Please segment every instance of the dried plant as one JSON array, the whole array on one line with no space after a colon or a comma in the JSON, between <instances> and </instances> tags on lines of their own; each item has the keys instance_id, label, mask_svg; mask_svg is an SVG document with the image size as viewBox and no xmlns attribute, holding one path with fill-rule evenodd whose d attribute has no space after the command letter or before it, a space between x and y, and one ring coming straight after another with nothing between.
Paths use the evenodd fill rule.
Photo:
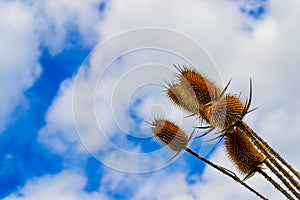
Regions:
<instances>
[{"instance_id":1,"label":"dried plant","mask_svg":"<svg viewBox=\"0 0 300 200\"><path fill-rule=\"evenodd\" d=\"M156 119L152 121L154 122L150 122L148 123L152 126L152 130L154 134L158 141L159 141L164 145L165 145L172 151L178 154L179 153L184 150L217 170L228 176L245 187L252 192L262 199L268 199L265 197L240 179L239 179L237 175L229 170L221 166L217 165L203 157L202 157L189 148L187 147L188 143L188 137L181 128L174 123L173 123L167 120L161 119Z\"/></svg>"},{"instance_id":2,"label":"dried plant","mask_svg":"<svg viewBox=\"0 0 300 200\"><path fill-rule=\"evenodd\" d=\"M174 65L178 72L176 75L177 80L166 86L167 97L176 105L205 121L209 126L197 128L209 128L206 132L199 137L208 134L217 128L221 130L215 133L220 133L220 139L225 138L225 147L229 158L237 167L242 174L246 175L244 180L252 176L255 172L259 172L268 181L284 195L289 199L294 199L291 193L298 199L300 199L300 186L299 184L300 174L265 141L254 132L243 120L244 116L251 111L250 108L252 96L252 82L250 78L250 96L244 103L239 96L228 94L224 95L230 82L226 86L223 90L219 89L214 82L202 75L194 69L190 69L185 66L180 66ZM189 141L192 135L188 138L186 134L175 124L166 120L154 120L151 124L155 135L163 144L167 146L173 151L177 153L185 150L194 156L212 166L232 178L246 187L260 197L265 198L250 187L241 182L234 173L203 158L187 147ZM266 167L274 173L287 189L285 189L265 172L264 173L262 165ZM294 178L298 177L298 181Z\"/></svg>"}]
</instances>

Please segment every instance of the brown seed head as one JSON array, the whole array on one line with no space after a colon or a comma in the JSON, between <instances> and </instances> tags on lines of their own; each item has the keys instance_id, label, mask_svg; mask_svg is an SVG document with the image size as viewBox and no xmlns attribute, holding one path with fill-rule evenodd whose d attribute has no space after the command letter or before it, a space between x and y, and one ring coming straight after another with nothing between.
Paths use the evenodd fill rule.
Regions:
<instances>
[{"instance_id":1,"label":"brown seed head","mask_svg":"<svg viewBox=\"0 0 300 200\"><path fill-rule=\"evenodd\" d=\"M225 128L235 123L237 120L242 119L242 112L244 108L244 104L237 96L233 95L226 95L218 101L214 102L213 102L205 108L205 112L204 112L206 117L209 121L212 126L215 127Z\"/></svg>"},{"instance_id":2,"label":"brown seed head","mask_svg":"<svg viewBox=\"0 0 300 200\"><path fill-rule=\"evenodd\" d=\"M190 93L194 93L197 98L199 103L202 105L204 105L212 101L218 100L219 96L220 96L221 90L211 81L199 73L194 69L192 69L184 68L180 70L179 79L180 82L182 86L186 88Z\"/></svg>"},{"instance_id":3,"label":"brown seed head","mask_svg":"<svg viewBox=\"0 0 300 200\"><path fill-rule=\"evenodd\" d=\"M156 119L151 123L152 129L152 130L156 138L165 145L169 147L170 149L171 150L177 153L185 149L188 143L188 137L178 126L171 122L166 120L160 120Z\"/></svg>"},{"instance_id":4,"label":"brown seed head","mask_svg":"<svg viewBox=\"0 0 300 200\"><path fill-rule=\"evenodd\" d=\"M190 93L188 89L187 91L182 85L178 84L170 84L167 89L167 95L171 100L174 104L182 108L187 111L197 115L199 115L206 120L204 113L204 106L200 104L199 103L194 93Z\"/></svg>"},{"instance_id":5,"label":"brown seed head","mask_svg":"<svg viewBox=\"0 0 300 200\"><path fill-rule=\"evenodd\" d=\"M248 175L257 171L260 169L265 159L264 155L256 149L254 145L244 133L237 127L236 127L231 130L231 131L226 133L225 138L225 140L226 150L230 159L237 167L241 173Z\"/></svg>"}]
</instances>

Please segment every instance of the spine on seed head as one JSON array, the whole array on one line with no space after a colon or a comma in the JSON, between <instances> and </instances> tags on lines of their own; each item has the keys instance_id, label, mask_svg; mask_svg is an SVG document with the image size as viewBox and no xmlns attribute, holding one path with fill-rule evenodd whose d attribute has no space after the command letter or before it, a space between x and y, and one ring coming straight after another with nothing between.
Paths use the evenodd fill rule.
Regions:
<instances>
[{"instance_id":1,"label":"spine on seed head","mask_svg":"<svg viewBox=\"0 0 300 200\"><path fill-rule=\"evenodd\" d=\"M181 152L181 151L186 149L186 147L188 144L188 136L181 130L179 126L178 126L172 122L166 120L160 119L155 119L154 121L150 123L152 127L151 127L155 137L164 145L165 145L171 150L177 153Z\"/></svg>"}]
</instances>

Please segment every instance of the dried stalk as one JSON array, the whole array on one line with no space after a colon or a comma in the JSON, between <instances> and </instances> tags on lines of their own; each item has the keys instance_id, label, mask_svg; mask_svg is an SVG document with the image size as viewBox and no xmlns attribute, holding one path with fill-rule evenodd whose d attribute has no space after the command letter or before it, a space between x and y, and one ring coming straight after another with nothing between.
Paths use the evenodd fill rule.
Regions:
<instances>
[{"instance_id":1,"label":"dried stalk","mask_svg":"<svg viewBox=\"0 0 300 200\"><path fill-rule=\"evenodd\" d=\"M300 198L300 194L295 191L294 189L281 174L276 170L268 160L266 160L265 163L266 165L284 184L299 200Z\"/></svg>"},{"instance_id":2,"label":"dried stalk","mask_svg":"<svg viewBox=\"0 0 300 200\"><path fill-rule=\"evenodd\" d=\"M299 199L300 199L300 192L299 194L300 188L299 183L290 175L288 171L285 170L281 164L277 162L277 160L273 158L273 155L270 155L269 149L265 146L263 144L258 138L253 135L257 135L254 131L243 122L239 122L235 125L239 127L240 127L245 133L253 142L256 147L266 156L268 160L270 160L273 165L279 170L279 172L273 167L270 164L267 160L265 162L268 168L277 176L292 193ZM290 186L289 181L297 190L296 192L291 185ZM278 173L281 172L284 176L284 177L280 174ZM287 182L288 179L289 182Z\"/></svg>"},{"instance_id":3,"label":"dried stalk","mask_svg":"<svg viewBox=\"0 0 300 200\"><path fill-rule=\"evenodd\" d=\"M282 157L265 141L257 134L252 130L251 131L251 135L253 135L267 150L267 151L277 159L292 172L293 172L293 173L300 181L300 173L291 166L293 165L291 165ZM248 128L246 124L245 128ZM299 183L296 184L299 186Z\"/></svg>"},{"instance_id":4,"label":"dried stalk","mask_svg":"<svg viewBox=\"0 0 300 200\"><path fill-rule=\"evenodd\" d=\"M240 179L239 179L237 175L229 170L221 166L217 165L201 156L196 153L189 148L186 148L186 151L197 158L206 163L217 170L230 177L234 180L239 183L252 192L262 199L268 199L265 197L254 189Z\"/></svg>"},{"instance_id":5,"label":"dried stalk","mask_svg":"<svg viewBox=\"0 0 300 200\"><path fill-rule=\"evenodd\" d=\"M261 170L257 171L266 178L265 179L269 181L272 185L287 197L288 199L293 200L294 198L285 190L275 181L263 171Z\"/></svg>"}]
</instances>

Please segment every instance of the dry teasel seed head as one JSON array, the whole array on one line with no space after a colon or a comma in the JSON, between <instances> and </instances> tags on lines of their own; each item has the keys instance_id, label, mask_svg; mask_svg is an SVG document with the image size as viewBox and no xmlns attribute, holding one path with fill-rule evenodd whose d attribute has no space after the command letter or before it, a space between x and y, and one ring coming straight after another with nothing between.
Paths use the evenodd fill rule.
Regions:
<instances>
[{"instance_id":1,"label":"dry teasel seed head","mask_svg":"<svg viewBox=\"0 0 300 200\"><path fill-rule=\"evenodd\" d=\"M189 69L183 66L184 67L175 66L179 72L178 77L181 85L185 87L189 92L190 93L194 93L198 100L199 104L204 105L212 101L215 101L219 99L221 92L221 90L211 81L210 80L199 73L194 69Z\"/></svg>"},{"instance_id":2,"label":"dry teasel seed head","mask_svg":"<svg viewBox=\"0 0 300 200\"><path fill-rule=\"evenodd\" d=\"M171 150L177 153L181 152L181 151L186 149L188 142L188 136L175 124L169 121L161 119L156 119L152 122L150 122L151 127L152 125L152 130L156 138L165 145Z\"/></svg>"},{"instance_id":3,"label":"dry teasel seed head","mask_svg":"<svg viewBox=\"0 0 300 200\"><path fill-rule=\"evenodd\" d=\"M225 134L225 145L228 156L232 162L236 165L240 172L246 175L247 175L246 178L251 176L252 175L256 172L260 170L265 159L265 157L261 152L257 150L253 143L238 127L234 127L227 132Z\"/></svg>"},{"instance_id":4,"label":"dry teasel seed head","mask_svg":"<svg viewBox=\"0 0 300 200\"><path fill-rule=\"evenodd\" d=\"M237 121L243 118L243 111L245 106L243 102L237 96L233 95L226 95L219 100L206 105L205 110L205 116L209 121L212 127L219 127L223 129L233 124Z\"/></svg>"},{"instance_id":5,"label":"dry teasel seed head","mask_svg":"<svg viewBox=\"0 0 300 200\"><path fill-rule=\"evenodd\" d=\"M181 85L177 83L178 84L171 83L173 84L168 84L167 89L167 95L172 102L176 105L183 109L196 115L199 115L208 122L204 114L204 106L199 103L194 93L191 93L187 90Z\"/></svg>"}]
</instances>

